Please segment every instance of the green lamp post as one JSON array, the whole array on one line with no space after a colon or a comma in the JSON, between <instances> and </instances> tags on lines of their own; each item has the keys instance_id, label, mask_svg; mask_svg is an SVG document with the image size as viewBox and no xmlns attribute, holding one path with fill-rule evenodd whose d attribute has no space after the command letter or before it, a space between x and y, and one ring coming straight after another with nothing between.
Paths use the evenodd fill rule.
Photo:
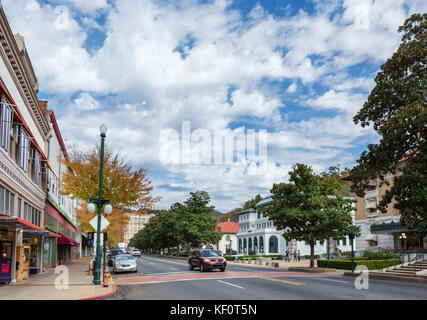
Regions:
<instances>
[{"instance_id":1,"label":"green lamp post","mask_svg":"<svg viewBox=\"0 0 427 320\"><path fill-rule=\"evenodd\" d=\"M353 248L354 244L355 234L351 234L350 233L349 238L351 245L351 259L352 271L354 274L355 269L354 264L354 246Z\"/></svg>"},{"instance_id":2,"label":"green lamp post","mask_svg":"<svg viewBox=\"0 0 427 320\"><path fill-rule=\"evenodd\" d=\"M101 275L100 269L101 267L101 236L100 238L101 230L101 222L102 208L105 204L104 212L109 215L112 211L112 207L109 200L102 200L103 175L104 155L104 141L106 136L107 128L105 124L100 125L101 146L100 165L99 188L99 195L98 199L91 198L87 206L88 211L91 213L95 212L95 203L98 209L97 212L98 217L97 224L97 234L96 255L94 273L94 277L93 284L100 285L101 283L100 275ZM105 258L105 252L104 254L104 260Z\"/></svg>"}]
</instances>

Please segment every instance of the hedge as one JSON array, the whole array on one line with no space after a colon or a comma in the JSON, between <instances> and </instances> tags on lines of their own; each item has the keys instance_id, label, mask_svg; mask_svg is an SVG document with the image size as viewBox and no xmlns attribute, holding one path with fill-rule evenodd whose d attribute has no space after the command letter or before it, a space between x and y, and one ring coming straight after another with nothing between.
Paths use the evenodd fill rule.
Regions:
<instances>
[{"instance_id":1,"label":"hedge","mask_svg":"<svg viewBox=\"0 0 427 320\"><path fill-rule=\"evenodd\" d=\"M354 260L354 264L355 268L362 265L366 266L370 270L374 270L381 269L400 264L400 259L392 259L390 260ZM317 260L318 267L326 268L327 267L336 269L351 270L352 266L351 260L343 259L334 259L330 260L323 260Z\"/></svg>"}]
</instances>

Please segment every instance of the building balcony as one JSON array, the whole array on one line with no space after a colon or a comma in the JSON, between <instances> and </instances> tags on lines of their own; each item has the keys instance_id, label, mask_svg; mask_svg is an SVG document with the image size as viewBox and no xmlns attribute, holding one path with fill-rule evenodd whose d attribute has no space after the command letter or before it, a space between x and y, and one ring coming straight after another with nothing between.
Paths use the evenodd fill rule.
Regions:
<instances>
[{"instance_id":1,"label":"building balcony","mask_svg":"<svg viewBox=\"0 0 427 320\"><path fill-rule=\"evenodd\" d=\"M365 205L366 209L375 209L377 206L377 198L369 198L371 199L366 199L365 201Z\"/></svg>"},{"instance_id":2,"label":"building balcony","mask_svg":"<svg viewBox=\"0 0 427 320\"><path fill-rule=\"evenodd\" d=\"M364 198L367 199L373 198L377 198L378 196L378 190L376 189L374 190L366 191Z\"/></svg>"}]
</instances>

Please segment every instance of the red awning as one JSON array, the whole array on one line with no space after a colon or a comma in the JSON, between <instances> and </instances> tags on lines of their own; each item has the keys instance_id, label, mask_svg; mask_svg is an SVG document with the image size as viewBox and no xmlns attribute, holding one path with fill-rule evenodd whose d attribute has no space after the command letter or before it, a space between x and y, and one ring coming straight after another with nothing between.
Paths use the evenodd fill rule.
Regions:
<instances>
[{"instance_id":1,"label":"red awning","mask_svg":"<svg viewBox=\"0 0 427 320\"><path fill-rule=\"evenodd\" d=\"M19 228L23 228L24 232L28 232L36 235L45 236L56 237L56 235L46 230L45 229L32 224L22 219L6 214L1 214L0 212L0 224L8 227L14 229Z\"/></svg>"},{"instance_id":2,"label":"red awning","mask_svg":"<svg viewBox=\"0 0 427 320\"><path fill-rule=\"evenodd\" d=\"M77 242L62 235L58 235L58 239L57 243L58 245L71 246L79 246L81 245Z\"/></svg>"}]
</instances>

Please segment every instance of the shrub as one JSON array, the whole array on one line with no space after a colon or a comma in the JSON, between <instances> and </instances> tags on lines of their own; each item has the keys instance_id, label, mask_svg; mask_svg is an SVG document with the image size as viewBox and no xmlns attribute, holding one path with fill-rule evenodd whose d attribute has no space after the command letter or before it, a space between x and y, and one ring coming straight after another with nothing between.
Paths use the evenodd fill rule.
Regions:
<instances>
[{"instance_id":1,"label":"shrub","mask_svg":"<svg viewBox=\"0 0 427 320\"><path fill-rule=\"evenodd\" d=\"M224 257L226 260L227 261L232 261L234 258L232 256L228 255L224 255Z\"/></svg>"},{"instance_id":2,"label":"shrub","mask_svg":"<svg viewBox=\"0 0 427 320\"><path fill-rule=\"evenodd\" d=\"M355 268L358 266L362 265L366 266L370 270L381 269L396 265L400 263L400 259L380 260L367 260L355 259L354 264ZM327 267L336 269L351 270L352 267L351 260L343 259L334 259L329 261L325 260L317 260L318 267L326 268Z\"/></svg>"},{"instance_id":3,"label":"shrub","mask_svg":"<svg viewBox=\"0 0 427 320\"><path fill-rule=\"evenodd\" d=\"M399 258L399 254L395 253L391 253L373 252L366 251L363 253L363 257L367 258L367 260L384 260L397 259Z\"/></svg>"}]
</instances>

